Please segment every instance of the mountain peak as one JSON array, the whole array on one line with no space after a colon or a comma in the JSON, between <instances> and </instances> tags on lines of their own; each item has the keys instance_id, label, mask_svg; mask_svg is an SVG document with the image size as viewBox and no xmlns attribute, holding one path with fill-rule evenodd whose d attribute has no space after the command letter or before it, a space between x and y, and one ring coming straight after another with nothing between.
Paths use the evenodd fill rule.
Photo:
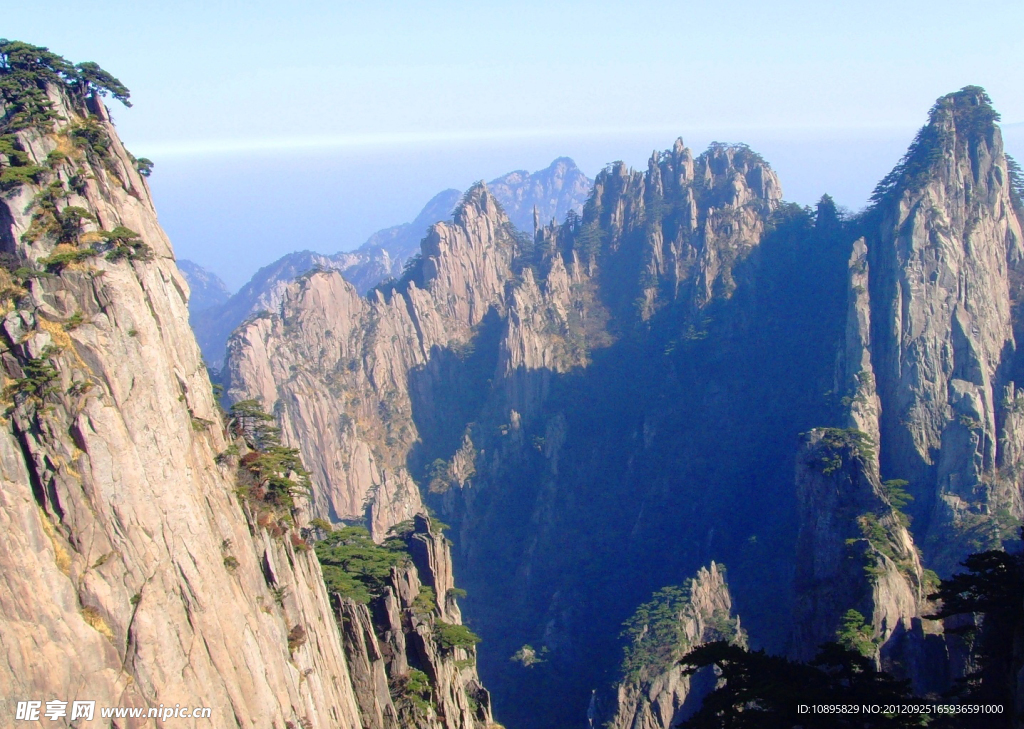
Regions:
<instances>
[{"instance_id":1,"label":"mountain peak","mask_svg":"<svg viewBox=\"0 0 1024 729\"><path fill-rule=\"evenodd\" d=\"M895 194L918 190L933 177L942 161L954 161L958 158L983 159L1002 155L1002 144L997 122L1001 119L985 89L979 86L970 85L939 98L929 112L928 123L920 129L904 156L896 166L876 187L871 197L872 203L878 204ZM982 146L986 148L986 153L980 155L976 152Z\"/></svg>"},{"instance_id":2,"label":"mountain peak","mask_svg":"<svg viewBox=\"0 0 1024 729\"><path fill-rule=\"evenodd\" d=\"M488 189L486 184L482 181L478 181L469 188L456 208L454 214L454 218L457 224L463 224L467 220L477 217L492 217L503 209Z\"/></svg>"},{"instance_id":3,"label":"mountain peak","mask_svg":"<svg viewBox=\"0 0 1024 729\"><path fill-rule=\"evenodd\" d=\"M939 98L930 110L929 117L930 124L938 124L951 115L960 127L966 126L970 128L979 127L981 131L990 131L1001 118L998 112L993 108L991 99L984 88L976 85L968 85L956 92L951 93Z\"/></svg>"},{"instance_id":4,"label":"mountain peak","mask_svg":"<svg viewBox=\"0 0 1024 729\"><path fill-rule=\"evenodd\" d=\"M547 170L555 170L559 169L564 170L578 170L578 167L573 159L566 156L556 158L548 167Z\"/></svg>"}]
</instances>

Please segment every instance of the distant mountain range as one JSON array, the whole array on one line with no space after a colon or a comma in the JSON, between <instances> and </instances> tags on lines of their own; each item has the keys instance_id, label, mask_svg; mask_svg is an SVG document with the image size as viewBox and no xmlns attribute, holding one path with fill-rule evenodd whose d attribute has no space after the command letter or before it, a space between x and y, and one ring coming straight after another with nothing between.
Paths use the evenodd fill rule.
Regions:
<instances>
[{"instance_id":1,"label":"distant mountain range","mask_svg":"<svg viewBox=\"0 0 1024 729\"><path fill-rule=\"evenodd\" d=\"M421 240L431 225L450 218L463 193L455 189L447 189L433 196L413 221L377 231L357 250L328 255L306 250L290 253L261 269L233 296L219 277L194 262L182 259L178 263L192 290L189 306L190 320L205 359L210 366L219 369L223 362L226 341L234 329L253 313L277 308L284 286L301 274L316 268L337 270L363 294L387 278L400 276L407 260L418 252ZM563 220L571 209L580 212L594 182L580 171L572 159L564 157L555 160L545 169L535 172L517 170L492 180L487 186L519 230L533 231L534 215L541 224Z\"/></svg>"}]
</instances>

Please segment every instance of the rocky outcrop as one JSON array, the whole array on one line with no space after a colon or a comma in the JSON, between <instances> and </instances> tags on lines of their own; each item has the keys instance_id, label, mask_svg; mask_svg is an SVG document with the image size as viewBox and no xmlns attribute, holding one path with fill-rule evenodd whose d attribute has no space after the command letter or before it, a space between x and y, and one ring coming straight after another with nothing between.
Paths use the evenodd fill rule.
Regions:
<instances>
[{"instance_id":1,"label":"rocky outcrop","mask_svg":"<svg viewBox=\"0 0 1024 729\"><path fill-rule=\"evenodd\" d=\"M840 354L840 370L838 374L837 390L843 395L842 405L848 414L845 426L866 433L872 443L880 443L879 422L881 407L877 392L874 370L871 358L871 320L869 288L869 265L865 240L861 238L854 242L848 268L848 303L845 344Z\"/></svg>"},{"instance_id":2,"label":"rocky outcrop","mask_svg":"<svg viewBox=\"0 0 1024 729\"><path fill-rule=\"evenodd\" d=\"M834 639L852 610L860 614L880 665L900 667L921 691L949 681L920 667L946 664L950 644L922 616L930 583L922 564L946 573L967 553L998 540L1021 513L1019 458L1024 453L1014 316L1022 236L994 115L981 90L969 88L940 100L904 162L881 184L873 208L856 220L844 220L825 197L816 212L782 204L778 179L764 160L744 146L715 145L696 159L680 141L636 172L616 163L600 173L583 211L524 240L484 187L474 188L451 222L433 226L401 281L380 286L366 299L334 273L317 273L287 285L276 308L241 327L231 345L232 397L259 397L313 468L317 511L335 518L368 515L376 538L428 501L456 526L461 576L468 576L479 623L499 635L481 661L499 676L496 696L537 695L543 719L510 708L515 721L561 725L609 667L597 654L658 574L687 574L714 558L733 565L736 603L776 651L791 637L794 654L810 658L819 643ZM507 661L528 640L548 657L520 670ZM799 451L794 491L791 444L806 431Z\"/></svg>"},{"instance_id":3,"label":"rocky outcrop","mask_svg":"<svg viewBox=\"0 0 1024 729\"><path fill-rule=\"evenodd\" d=\"M836 382L845 428L818 428L804 435L796 460L796 488L800 529L798 537L795 586L796 598L792 653L801 660L811 660L823 643L837 640L849 610L857 611L869 630L875 659L888 667L899 664L901 672L912 677L921 692L945 688L944 656L927 655L933 666L926 666L924 653L944 652L939 624L921 619L929 612L926 597L936 584L927 584L916 545L910 532L910 520L901 510L910 502L902 481L881 482L878 454L880 406L871 356L870 270L864 238L854 241L848 265L845 341L839 352Z\"/></svg>"},{"instance_id":4,"label":"rocky outcrop","mask_svg":"<svg viewBox=\"0 0 1024 729\"><path fill-rule=\"evenodd\" d=\"M919 616L923 598L923 571L904 517L892 504L878 477L872 443L864 432L854 430L816 429L806 436L797 459L796 486L801 527L797 549L797 599L794 648L798 658L810 660L821 643L835 640L844 612L853 608L869 619L880 646L893 636L911 629L910 618Z\"/></svg>"},{"instance_id":5,"label":"rocky outcrop","mask_svg":"<svg viewBox=\"0 0 1024 729\"><path fill-rule=\"evenodd\" d=\"M1009 373L1016 345L1013 331L1011 279L1022 258L1024 237L1011 195L1009 172L994 111L985 92L976 86L940 98L901 165L880 185L869 221L868 247L873 363L881 406L880 453L883 473L910 481L916 525L927 558L942 574L951 570L966 554L1009 534L1011 523L1023 515L1017 443L1020 439Z\"/></svg>"},{"instance_id":6,"label":"rocky outcrop","mask_svg":"<svg viewBox=\"0 0 1024 729\"><path fill-rule=\"evenodd\" d=\"M489 693L483 688L476 671L474 645L451 645L441 636L442 627L462 625L452 581L449 545L441 534L432 530L430 519L417 515L412 533L406 538L414 561L394 568L382 595L367 606L350 599L338 599L337 607L363 728L368 729L399 729L403 727L423 727L427 729L471 729L493 726ZM432 604L424 604L423 587L431 587Z\"/></svg>"},{"instance_id":7,"label":"rocky outcrop","mask_svg":"<svg viewBox=\"0 0 1024 729\"><path fill-rule=\"evenodd\" d=\"M515 238L512 226L495 197L484 187L474 188L456 212L454 223L436 224L422 241L421 256L400 284L376 290L367 300L330 273L313 274L289 287L278 309L241 327L231 342L231 398L260 397L268 409L277 408L289 442L300 448L313 471L318 509L325 515L350 518L361 513L368 496L376 533L418 509L407 467L408 453L424 428L443 431L437 399L446 368L465 358L464 349L491 311L500 321L497 372L507 396L498 408L521 415L545 393L544 377L586 364L588 350L611 342L605 330L609 314L595 292L595 251L587 246L586 230L608 215L613 233L604 265L611 272L641 229L650 233L644 240L653 266L651 291L680 288L682 280L700 280L699 291L688 291L688 301L698 308L730 274L732 264L752 249L764 229L764 218L781 196L775 175L751 151L717 146L695 162L680 141L672 152L656 156L646 177L620 166L598 177L591 210L563 226L547 227L529 248ZM665 184L691 202L686 225L672 224L673 238L662 246L662 231L649 232L647 203L665 196ZM662 263L666 255L674 260L671 270ZM523 372L544 372L539 381ZM354 393L374 393L365 399Z\"/></svg>"},{"instance_id":8,"label":"rocky outcrop","mask_svg":"<svg viewBox=\"0 0 1024 729\"><path fill-rule=\"evenodd\" d=\"M939 99L904 159L876 190L873 207L863 215L865 238L855 241L849 264L845 344L839 354L836 382L845 429L819 429L809 433L797 458L797 486L801 518L797 560L797 615L794 651L801 657L810 658L816 644L835 636L844 610L856 609L868 620L880 663L908 677L919 692L941 690L964 669L964 648L935 622L921 618L934 610L924 598L935 588L934 572L926 585L922 562L946 577L963 557L1007 539L1021 513L1019 394L1011 378L1017 366L1013 311L1019 296L1016 284L1024 239L995 114L983 89L969 87ZM849 568L850 558L867 565L863 573Z\"/></svg>"},{"instance_id":9,"label":"rocky outcrop","mask_svg":"<svg viewBox=\"0 0 1024 729\"><path fill-rule=\"evenodd\" d=\"M777 176L760 156L743 145L713 145L695 160L680 138L669 151L653 153L646 172L628 170L620 161L597 177L589 210L584 210L584 248L590 248L595 234L607 237L605 270L615 271L620 286L607 282L616 308L636 306L645 321L667 303L680 302L697 311L716 297L729 297L736 287L732 269L761 241L769 215L781 202L782 192Z\"/></svg>"},{"instance_id":10,"label":"rocky outcrop","mask_svg":"<svg viewBox=\"0 0 1024 729\"><path fill-rule=\"evenodd\" d=\"M514 171L490 181L487 187L498 200L514 225L521 231L532 232L535 220L545 225L552 221L559 224L564 221L570 212L580 213L589 196L593 183L576 165L572 158L560 157L543 170L530 173L525 170Z\"/></svg>"},{"instance_id":11,"label":"rocky outcrop","mask_svg":"<svg viewBox=\"0 0 1024 729\"><path fill-rule=\"evenodd\" d=\"M18 130L13 143L41 170L5 195L2 204L5 299L0 334L5 409L0 431L0 519L5 535L0 546L0 661L1 711L10 718L17 700L94 700L102 706L207 706L213 711L211 720L181 720L182 726L255 727L357 727L359 717L342 648L315 556L256 524L236 496L233 475L214 460L227 447L209 380L187 320L188 289L174 263L171 245L157 222L148 187L118 139L100 101L50 83L46 90L57 116L53 126ZM301 645L288 643L297 626L308 639Z\"/></svg>"},{"instance_id":12,"label":"rocky outcrop","mask_svg":"<svg viewBox=\"0 0 1024 729\"><path fill-rule=\"evenodd\" d=\"M259 270L240 290L218 305L201 309L194 307L190 299L190 322L204 357L210 367L218 370L223 366L226 343L232 331L248 317L279 308L288 284L302 274L319 269L337 269L343 266L349 253L333 257L309 251L301 251L290 254ZM190 274L187 268L182 270L191 287L196 276Z\"/></svg>"},{"instance_id":13,"label":"rocky outcrop","mask_svg":"<svg viewBox=\"0 0 1024 729\"><path fill-rule=\"evenodd\" d=\"M631 625L631 645L627 646L627 674L614 688L611 695L609 719L603 720L592 710L590 720L590 727L609 729L669 729L676 726L698 708L703 697L715 687L715 677L712 670L706 669L688 676L678 661L689 651L705 643L722 640L745 645L746 639L740 625L739 617L732 617L732 601L724 577L724 569L712 561L710 568L702 568L688 584L684 599L667 602L673 614L669 617L648 608L640 625ZM657 655L668 660L646 662L636 659L630 652L638 653L642 645L645 649L644 655ZM643 646L653 640L663 639L667 634L673 638L674 646ZM654 624L655 620L675 620L671 629ZM591 708L599 706L601 702L595 698Z\"/></svg>"}]
</instances>

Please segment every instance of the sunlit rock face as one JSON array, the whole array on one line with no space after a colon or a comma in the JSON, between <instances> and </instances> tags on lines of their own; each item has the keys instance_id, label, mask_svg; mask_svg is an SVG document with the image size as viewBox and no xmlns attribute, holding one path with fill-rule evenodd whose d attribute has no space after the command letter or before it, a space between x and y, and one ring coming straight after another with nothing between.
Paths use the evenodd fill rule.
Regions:
<instances>
[{"instance_id":1,"label":"sunlit rock face","mask_svg":"<svg viewBox=\"0 0 1024 729\"><path fill-rule=\"evenodd\" d=\"M234 473L214 460L227 446L217 406L187 318L188 289L174 262L170 243L157 222L148 187L118 139L101 103L92 98L87 106L51 84L47 91L58 117L50 130L30 128L16 133L17 143L37 164L49 159L47 173L7 194L0 206L4 251L20 265L50 272L24 281L24 290L7 299L0 333L7 413L0 434L0 514L5 536L0 551L0 638L6 647L0 665L4 710L14 717L14 700L94 700L98 706L203 706L212 709L211 719L181 721L188 726L359 726L358 714L343 650L315 556L257 526L235 496ZM106 147L75 143L85 124ZM287 636L298 625L309 639L293 649ZM50 224L74 219L71 229Z\"/></svg>"},{"instance_id":2,"label":"sunlit rock face","mask_svg":"<svg viewBox=\"0 0 1024 729\"><path fill-rule=\"evenodd\" d=\"M867 222L873 364L880 402L881 465L885 477L907 479L914 497L915 532L928 560L941 574L949 571L968 553L1012 530L1011 522L1021 517L1020 430L1016 388L1012 379L1017 360L1012 311L1018 295L1023 240L1018 203L1012 200L1010 178L995 113L982 89L970 87L939 99L903 166L890 175L889 187Z\"/></svg>"}]
</instances>

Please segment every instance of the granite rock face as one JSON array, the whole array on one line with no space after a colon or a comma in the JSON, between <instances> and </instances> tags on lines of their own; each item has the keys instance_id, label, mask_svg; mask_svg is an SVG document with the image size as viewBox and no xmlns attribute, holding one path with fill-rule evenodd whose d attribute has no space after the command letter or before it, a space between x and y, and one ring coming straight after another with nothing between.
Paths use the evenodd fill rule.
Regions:
<instances>
[{"instance_id":1,"label":"granite rock face","mask_svg":"<svg viewBox=\"0 0 1024 729\"><path fill-rule=\"evenodd\" d=\"M1016 349L1012 308L1019 294L1014 285L1024 246L1020 217L1011 196L1009 172L995 115L983 90L971 87L939 99L903 166L890 175L889 187L878 203L867 235L872 329L872 358L880 403L880 453L883 472L910 482L919 539L926 556L942 574L952 569L966 554L1007 534L1013 520L1022 516L1016 395L1010 377Z\"/></svg>"},{"instance_id":2,"label":"granite rock face","mask_svg":"<svg viewBox=\"0 0 1024 729\"><path fill-rule=\"evenodd\" d=\"M446 645L438 636L440 627L462 624L454 590L449 546L444 536L432 528L429 517L417 516L412 533L406 538L414 559L412 563L394 567L383 594L367 606L348 599L339 599L337 605L362 724L365 729L398 729L406 727L422 727L426 729L474 729L492 726L490 695L480 682L475 666L476 648L470 645ZM430 684L429 696L410 687L410 679L415 680L416 672L425 675ZM423 605L421 595L425 586L430 588L435 599L430 606Z\"/></svg>"},{"instance_id":3,"label":"granite rock face","mask_svg":"<svg viewBox=\"0 0 1024 729\"><path fill-rule=\"evenodd\" d=\"M17 700L93 700L101 707L204 706L213 710L210 719L178 719L183 726L252 727L422 727L426 729L474 729L492 725L489 698L475 671L473 647L445 646L438 624L461 625L448 543L423 515L409 526L410 559L395 571L384 600L393 622L376 623L362 604L331 603L310 541L309 503L298 495L293 508L273 511L240 494L234 468L250 454L225 426L187 319L188 288L174 261L171 244L157 223L149 191L97 99L79 103L52 86L49 92L59 118L52 129L19 131L16 142L32 161L49 161L42 184L23 184L0 201L5 267L0 275L4 290L0 337L4 414L0 429L0 521L6 534L0 549L0 713L13 718ZM403 723L410 665L424 670L423 711L408 711L415 723ZM88 123L105 142L106 155L75 144L75 130ZM437 606L413 610L421 582L439 591Z\"/></svg>"},{"instance_id":4,"label":"granite rock face","mask_svg":"<svg viewBox=\"0 0 1024 729\"><path fill-rule=\"evenodd\" d=\"M591 421L608 446L585 442L592 430L569 411L589 398L566 404L564 388L584 377L619 341L630 347L662 318L668 320L649 354L626 361L672 363L673 348L687 349L707 337L707 307L731 300L758 267L755 254L782 197L778 181L768 164L747 148L717 145L696 159L680 141L671 150L655 154L646 173L615 165L598 176L588 205L561 225L541 226L532 239L518 235L486 186L471 189L451 222L433 225L401 281L380 286L364 298L336 272L317 272L289 284L279 308L240 326L229 344L230 398L257 398L276 415L286 442L300 449L313 475L315 510L330 518L367 519L376 540L427 502L453 523L461 581L472 574L469 602L484 639L481 655L493 674L515 671L507 658L528 641L542 642L553 657L516 688L506 682L499 710L523 720L528 709L514 700L524 692L541 697L535 713L546 726L569 720L585 684L607 661L579 668L584 651L612 657L619 623L653 588L647 571L587 628L589 609L601 611L598 579L581 587L572 560L623 539L631 557L664 530L677 500L665 479L633 486L629 470L623 472L622 488L602 493L603 458L626 470L634 460L650 465L676 443L675 411L667 397L646 404L648 414ZM627 390L656 383L616 381L593 395L595 407ZM673 573L692 573L708 561L706 552L688 549ZM575 517L616 521L581 535ZM563 682L572 688L572 703L551 704ZM590 647L578 635L585 628L602 636ZM543 674L549 684L536 690L528 683Z\"/></svg>"},{"instance_id":5,"label":"granite rock face","mask_svg":"<svg viewBox=\"0 0 1024 729\"><path fill-rule=\"evenodd\" d=\"M572 212L579 214L591 191L593 181L581 172L572 159L562 157L555 160L545 169L532 173L522 170L511 172L489 182L488 188L500 203L513 224L521 231L532 232L535 220L545 225L552 221L560 223Z\"/></svg>"},{"instance_id":6,"label":"granite rock face","mask_svg":"<svg viewBox=\"0 0 1024 729\"><path fill-rule=\"evenodd\" d=\"M798 456L796 479L801 528L798 540L797 599L794 643L796 656L804 661L812 658L820 644L834 640L844 612L852 607L868 618L882 646L895 634L911 630L910 619L920 615L924 600L923 571L904 517L893 507L878 477L875 457L869 441L859 430L817 429L808 433Z\"/></svg>"},{"instance_id":7,"label":"granite rock face","mask_svg":"<svg viewBox=\"0 0 1024 729\"><path fill-rule=\"evenodd\" d=\"M863 215L867 236L854 242L849 262L845 343L837 358L836 385L844 429L817 429L808 433L797 458L797 486L801 526L797 554L797 616L793 652L801 658L811 657L816 644L834 637L844 610L856 609L869 620L878 648L876 660L911 679L917 691L942 691L963 669L965 647L926 617L934 608L925 598L936 585L927 583L922 565L947 577L969 553L999 546L1021 515L1019 396L1012 376L1019 371L1015 334L1022 241L1019 200L1014 198L995 114L983 89L969 87L939 99L903 161L877 188L874 207ZM863 572L848 567L851 558L866 565Z\"/></svg>"},{"instance_id":8,"label":"granite rock face","mask_svg":"<svg viewBox=\"0 0 1024 729\"><path fill-rule=\"evenodd\" d=\"M413 402L430 402L434 395L427 378L413 384L409 374L427 369L435 352L465 343L486 315L501 305L515 245L512 227L492 196L484 188L475 188L457 210L453 222L436 224L424 240L418 269L404 288L378 291L366 300L335 271L317 273L288 285L279 313L257 318L237 330L229 345L230 397L237 400L255 396L278 415L287 442L299 448L313 476L316 510L334 518L359 518L367 514L374 534L381 537L387 528L421 511L420 493L406 466L406 456L419 437L412 413Z\"/></svg>"},{"instance_id":9,"label":"granite rock face","mask_svg":"<svg viewBox=\"0 0 1024 729\"><path fill-rule=\"evenodd\" d=\"M238 292L216 305L200 309L190 304L190 322L205 359L212 368L220 369L223 365L226 342L230 334L243 320L260 312L273 310L279 307L286 285L301 274L317 269L337 268L344 264L343 254L337 257L327 256L310 251L303 251L290 254L261 269ZM182 271L192 288L196 277L185 267Z\"/></svg>"},{"instance_id":10,"label":"granite rock face","mask_svg":"<svg viewBox=\"0 0 1024 729\"><path fill-rule=\"evenodd\" d=\"M278 310L242 325L230 341L230 398L256 397L277 413L289 443L302 449L304 460L314 473L316 508L327 516L353 518L368 508L375 535L419 510L418 492L405 466L422 428L444 431L443 387L448 368L467 358L464 350L473 338L491 330L497 345L496 379L505 391L500 408L519 417L544 395L544 381L522 376L527 371L558 373L586 363L588 351L608 343L606 307L596 295L595 269L583 265L566 232L556 225L538 233L538 241L528 250L496 199L484 185L470 190L451 223L435 224L421 243L421 258L400 284L376 290L365 299L337 273L315 273L288 286ZM774 174L747 154L722 147L702 156L697 167L714 206L701 211L699 232L696 206L691 224L663 246L660 234L644 242L652 259L692 257L691 266L654 267L656 275L678 289L682 280L699 279L695 305L728 275L733 262L752 249L763 229L763 217L781 197ZM597 205L608 206L613 225L623 237L631 238L650 186L662 196L662 170L656 165L648 176L627 172L623 165L602 176L594 189ZM659 163L676 186L693 184L693 159L681 143ZM522 265L532 257L536 266Z\"/></svg>"},{"instance_id":11,"label":"granite rock face","mask_svg":"<svg viewBox=\"0 0 1024 729\"><path fill-rule=\"evenodd\" d=\"M582 212L520 236L485 185L471 189L450 222L433 225L401 280L378 287L366 298L335 272L318 272L287 284L277 308L241 326L230 343L231 398L259 397L314 471L316 512L334 518L366 518L376 538L429 503L455 525L456 558L485 638L480 663L497 697L510 701L526 692L541 702L543 727L564 725L608 671L617 628L663 573L688 574L715 558L733 565L732 598L773 649L806 658L837 632L849 609L860 612L875 639L877 663L900 669L920 691L939 690L951 680L955 646L925 616L932 569L945 576L968 553L997 543L1021 515L1020 457L1024 453L1014 313L1020 299L1021 225L993 113L982 91L969 88L940 100L904 162L880 185L874 206L855 220L844 220L826 197L814 212L783 204L779 181L765 161L743 145L714 145L697 158L679 141L638 172L616 163L599 174ZM654 710L623 709L643 727L675 712L682 694L673 683ZM528 641L550 657L517 674L507 658ZM655 697L639 689L622 703L635 708ZM511 705L513 721L526 726L531 713Z\"/></svg>"},{"instance_id":12,"label":"granite rock face","mask_svg":"<svg viewBox=\"0 0 1024 729\"><path fill-rule=\"evenodd\" d=\"M109 143L107 155L74 144L70 131L87 122L85 108L51 86L49 94L59 117L52 131L19 131L17 142L37 164L49 158L46 186L27 184L6 196L1 207L3 249L24 267L49 268L50 276L32 276L6 303L0 331L6 407L0 437L0 514L5 536L0 552L1 711L13 717L15 700L87 699L111 706L202 705L213 709L212 725L228 727L359 726L358 713L341 644L316 559L256 526L235 496L233 478L214 461L226 445L208 377L187 322L188 289L173 260L171 245L158 224L147 186L118 140L101 103L92 100L93 125ZM141 243L122 248L99 233L129 228ZM49 215L82 221L76 230L54 232ZM287 635L300 625L310 640L292 651ZM209 720L189 720L183 726L211 725Z\"/></svg>"}]
</instances>

